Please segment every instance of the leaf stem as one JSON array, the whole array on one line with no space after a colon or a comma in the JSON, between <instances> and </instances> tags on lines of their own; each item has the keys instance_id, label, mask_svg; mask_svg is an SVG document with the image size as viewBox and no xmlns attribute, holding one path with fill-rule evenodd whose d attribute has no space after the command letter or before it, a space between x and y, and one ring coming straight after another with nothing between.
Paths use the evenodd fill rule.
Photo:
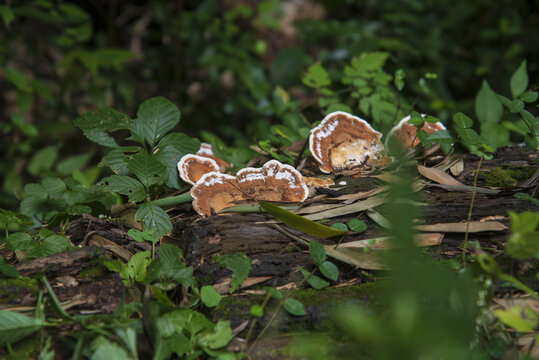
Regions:
<instances>
[{"instance_id":1,"label":"leaf stem","mask_svg":"<svg viewBox=\"0 0 539 360\"><path fill-rule=\"evenodd\" d=\"M73 320L73 319L61 306L55 294L46 277L43 275L41 279L41 280L45 286L52 301L54 307L61 317L66 320Z\"/></svg>"},{"instance_id":2,"label":"leaf stem","mask_svg":"<svg viewBox=\"0 0 539 360\"><path fill-rule=\"evenodd\" d=\"M468 213L465 236L463 247L462 260L462 264L464 267L466 258L466 253L468 246L469 227L470 225L472 212L474 204L475 199L477 184L477 180L480 168L482 164L484 157L482 156L479 161L477 168L474 175L474 180L473 187L472 196Z\"/></svg>"},{"instance_id":3,"label":"leaf stem","mask_svg":"<svg viewBox=\"0 0 539 360\"><path fill-rule=\"evenodd\" d=\"M168 197L163 198L151 201L152 204L162 207L165 207L180 204L191 202L193 200L190 193L189 192L185 192L185 193L179 195Z\"/></svg>"}]
</instances>

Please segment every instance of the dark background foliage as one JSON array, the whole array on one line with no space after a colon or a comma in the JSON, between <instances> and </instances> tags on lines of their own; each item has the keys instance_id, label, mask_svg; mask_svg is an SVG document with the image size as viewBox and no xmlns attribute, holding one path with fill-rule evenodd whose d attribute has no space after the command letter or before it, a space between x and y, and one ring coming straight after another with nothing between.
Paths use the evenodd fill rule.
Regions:
<instances>
[{"instance_id":1,"label":"dark background foliage","mask_svg":"<svg viewBox=\"0 0 539 360\"><path fill-rule=\"evenodd\" d=\"M527 59L531 85L536 87L539 53L535 38L539 27L539 1L436 0L414 1L244 1L240 0L170 1L159 0L145 1L7 1L0 9L3 22L0 34L0 115L2 188L0 206L14 208L24 193L22 185L48 175L68 175L80 170L90 181L104 175L99 168L84 167L86 163L95 164L100 157L99 150L87 141L72 123L78 116L96 108L110 107L134 117L138 105L147 98L162 95L176 103L183 114L178 129L198 138L204 130L217 135L228 143L244 147L267 137L271 125L282 123L287 115L279 107L274 90L280 87L297 102L297 106L311 123L322 118L312 90L302 84L301 77L310 64L319 61L329 72L332 80L341 79L343 66L365 51L386 51L392 54L385 67L389 75L402 68L407 72L404 94L418 111L430 112L445 120L455 109L472 113L474 97L485 78L496 92L508 92L506 85L511 75L523 59ZM424 78L429 72L437 75L426 87ZM68 156L81 153L77 159Z\"/></svg>"}]
</instances>

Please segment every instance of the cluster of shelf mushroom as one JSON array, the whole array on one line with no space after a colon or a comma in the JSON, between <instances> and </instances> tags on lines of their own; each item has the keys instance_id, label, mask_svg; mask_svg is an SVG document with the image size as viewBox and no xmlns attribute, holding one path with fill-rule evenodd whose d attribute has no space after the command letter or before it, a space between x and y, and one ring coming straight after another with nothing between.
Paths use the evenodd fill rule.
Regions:
<instances>
[{"instance_id":1,"label":"cluster of shelf mushroom","mask_svg":"<svg viewBox=\"0 0 539 360\"><path fill-rule=\"evenodd\" d=\"M221 210L246 200L258 200L284 202L303 202L309 197L309 190L301 173L293 167L272 159L259 168L248 167L240 170L233 176L225 173L230 164L214 155L211 145L203 143L197 153L183 156L178 163L179 174L184 181L193 185L190 191L193 199L193 207L203 218L216 214ZM309 149L314 158L318 162L320 171L326 173L348 169L375 166L386 159L386 149L381 141L382 133L377 131L365 120L345 112L337 111L327 115L318 126L312 129L309 138ZM402 119L386 136L386 147L391 137L405 150L409 150L419 144L416 135L417 127L408 123L409 116ZM430 134L435 131L446 129L440 122L434 124L426 122L421 129Z\"/></svg>"}]
</instances>

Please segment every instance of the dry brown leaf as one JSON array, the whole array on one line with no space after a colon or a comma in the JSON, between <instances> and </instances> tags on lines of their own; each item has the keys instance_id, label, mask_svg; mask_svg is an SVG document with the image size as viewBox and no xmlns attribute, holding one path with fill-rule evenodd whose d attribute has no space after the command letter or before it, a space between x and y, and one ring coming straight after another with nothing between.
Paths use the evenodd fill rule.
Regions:
<instances>
[{"instance_id":1,"label":"dry brown leaf","mask_svg":"<svg viewBox=\"0 0 539 360\"><path fill-rule=\"evenodd\" d=\"M436 168L431 168L425 167L421 165L417 165L418 170L420 174L427 178L440 184L447 185L464 185L455 179L444 171L440 170Z\"/></svg>"},{"instance_id":2,"label":"dry brown leaf","mask_svg":"<svg viewBox=\"0 0 539 360\"><path fill-rule=\"evenodd\" d=\"M333 200L357 200L364 199L383 192L387 191L387 187L383 186L384 187L381 187L364 192L362 192L351 194L347 194L337 197L331 199Z\"/></svg>"},{"instance_id":3,"label":"dry brown leaf","mask_svg":"<svg viewBox=\"0 0 539 360\"><path fill-rule=\"evenodd\" d=\"M264 276L262 277L249 277L243 281L240 287L241 289L249 287L268 280L274 278L271 276ZM220 294L226 294L229 292L231 279L230 277L224 279L218 283L213 285L214 289Z\"/></svg>"},{"instance_id":4,"label":"dry brown leaf","mask_svg":"<svg viewBox=\"0 0 539 360\"><path fill-rule=\"evenodd\" d=\"M347 248L340 246L336 249L333 245L324 245L324 249L327 255L345 263L364 269L373 270L381 270L386 268L384 258L384 250L375 250L366 251L362 248Z\"/></svg>"},{"instance_id":5,"label":"dry brown leaf","mask_svg":"<svg viewBox=\"0 0 539 360\"><path fill-rule=\"evenodd\" d=\"M390 225L388 220L378 212L377 211L372 209L368 209L366 212L367 216L370 218L380 226L387 229Z\"/></svg>"},{"instance_id":6,"label":"dry brown leaf","mask_svg":"<svg viewBox=\"0 0 539 360\"><path fill-rule=\"evenodd\" d=\"M461 159L449 168L453 176L458 176L463 172L464 168L464 161Z\"/></svg>"},{"instance_id":7,"label":"dry brown leaf","mask_svg":"<svg viewBox=\"0 0 539 360\"><path fill-rule=\"evenodd\" d=\"M467 232L467 231L471 233L489 231L503 231L507 229L507 226L499 222L493 221L488 222L470 222L469 225L465 222L459 223L442 223L426 225L421 225L415 226L416 230L428 232L447 232L451 233L460 232Z\"/></svg>"},{"instance_id":8,"label":"dry brown leaf","mask_svg":"<svg viewBox=\"0 0 539 360\"><path fill-rule=\"evenodd\" d=\"M394 243L389 237L380 237L378 238L368 239L349 242L340 244L338 248L361 248L384 249L389 249L393 247ZM422 247L431 246L435 246L440 245L443 238L443 234L439 233L432 233L428 234L419 234L415 235L414 240L416 245Z\"/></svg>"},{"instance_id":9,"label":"dry brown leaf","mask_svg":"<svg viewBox=\"0 0 539 360\"><path fill-rule=\"evenodd\" d=\"M498 190L497 190L479 187L475 187L466 185L454 185L434 184L429 184L429 186L437 187L442 188L449 191L464 192L474 192L483 194L488 195L496 195L500 193L502 191Z\"/></svg>"},{"instance_id":10,"label":"dry brown leaf","mask_svg":"<svg viewBox=\"0 0 539 360\"><path fill-rule=\"evenodd\" d=\"M293 211L294 213L299 214L311 214L316 213L327 210L338 208L344 206L341 204L316 204L318 205L313 205L304 207L297 210L298 211Z\"/></svg>"},{"instance_id":11,"label":"dry brown leaf","mask_svg":"<svg viewBox=\"0 0 539 360\"><path fill-rule=\"evenodd\" d=\"M130 261L129 260L133 254L121 246L101 236L97 235L92 235L89 240L89 245L99 246L104 248L110 251L126 261Z\"/></svg>"}]
</instances>

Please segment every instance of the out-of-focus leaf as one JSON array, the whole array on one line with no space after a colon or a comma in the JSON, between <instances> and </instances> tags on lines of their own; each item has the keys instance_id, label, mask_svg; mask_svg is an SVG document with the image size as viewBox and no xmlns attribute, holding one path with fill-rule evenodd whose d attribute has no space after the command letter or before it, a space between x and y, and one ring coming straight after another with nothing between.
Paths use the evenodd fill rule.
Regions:
<instances>
[{"instance_id":1,"label":"out-of-focus leaf","mask_svg":"<svg viewBox=\"0 0 539 360\"><path fill-rule=\"evenodd\" d=\"M496 95L492 90L486 80L484 80L481 88L476 97L475 102L475 112L478 118L481 123L498 123L501 119L503 112L503 107Z\"/></svg>"},{"instance_id":2,"label":"out-of-focus leaf","mask_svg":"<svg viewBox=\"0 0 539 360\"><path fill-rule=\"evenodd\" d=\"M519 67L512 76L510 81L510 85L511 91L513 98L515 98L523 93L527 89L528 85L528 76L526 66L526 60L524 60Z\"/></svg>"},{"instance_id":3,"label":"out-of-focus leaf","mask_svg":"<svg viewBox=\"0 0 539 360\"><path fill-rule=\"evenodd\" d=\"M26 316L16 312L6 311L0 310L0 345L3 345L7 343L13 344L36 331L44 325L43 321L39 319Z\"/></svg>"},{"instance_id":4,"label":"out-of-focus leaf","mask_svg":"<svg viewBox=\"0 0 539 360\"><path fill-rule=\"evenodd\" d=\"M291 314L297 316L302 316L306 314L305 308L303 304L299 301L293 298L288 298L284 301L283 305L284 309Z\"/></svg>"}]
</instances>

